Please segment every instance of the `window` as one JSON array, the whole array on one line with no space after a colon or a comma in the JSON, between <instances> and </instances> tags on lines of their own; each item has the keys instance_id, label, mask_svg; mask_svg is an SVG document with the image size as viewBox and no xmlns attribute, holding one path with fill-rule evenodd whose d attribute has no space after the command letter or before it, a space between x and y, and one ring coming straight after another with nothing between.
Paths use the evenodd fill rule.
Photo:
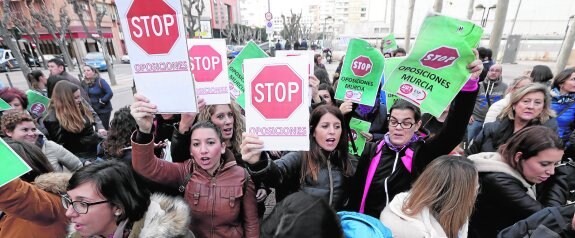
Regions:
<instances>
[{"instance_id":1,"label":"window","mask_svg":"<svg viewBox=\"0 0 575 238\"><path fill-rule=\"evenodd\" d=\"M365 17L367 15L365 13L361 13L360 15L361 17Z\"/></svg>"},{"instance_id":2,"label":"window","mask_svg":"<svg viewBox=\"0 0 575 238\"><path fill-rule=\"evenodd\" d=\"M366 11L366 8L361 8L361 11L364 12Z\"/></svg>"}]
</instances>

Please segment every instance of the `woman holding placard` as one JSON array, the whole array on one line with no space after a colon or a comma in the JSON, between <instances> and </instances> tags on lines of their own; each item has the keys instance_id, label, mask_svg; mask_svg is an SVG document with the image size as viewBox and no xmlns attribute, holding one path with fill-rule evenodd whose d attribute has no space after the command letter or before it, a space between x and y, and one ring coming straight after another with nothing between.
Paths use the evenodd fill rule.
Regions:
<instances>
[{"instance_id":1,"label":"woman holding placard","mask_svg":"<svg viewBox=\"0 0 575 238\"><path fill-rule=\"evenodd\" d=\"M226 148L225 140L220 129L209 121L198 122L191 127L190 132L191 143L190 148L191 159L181 163L172 163L156 158L153 152L154 148L152 129L154 115L157 111L156 106L152 104L143 96L135 95L135 101L131 107L131 112L138 125L138 129L132 137L132 164L136 172L155 182L174 187L179 187L190 207L192 220L191 229L199 237L227 237L232 238L249 237L259 237L259 222L257 211L255 186L248 174L242 167L238 166L231 151ZM181 118L188 118L195 117L195 115L185 114Z\"/></svg>"},{"instance_id":2,"label":"woman holding placard","mask_svg":"<svg viewBox=\"0 0 575 238\"><path fill-rule=\"evenodd\" d=\"M411 185L427 165L439 156L449 154L461 141L465 132L467 124L471 115L477 94L478 84L477 75L481 72L482 64L478 59L467 66L473 74L453 101L443 128L439 133L430 139L418 132L421 126L421 112L418 107L404 100L399 100L391 107L388 119L388 125L389 132L385 134L382 140L376 143L370 142L366 143L364 151L359 160L356 172L351 182L350 200L348 204L348 209L366 214L378 218L381 212L397 194L409 190Z\"/></svg>"},{"instance_id":3,"label":"woman holding placard","mask_svg":"<svg viewBox=\"0 0 575 238\"><path fill-rule=\"evenodd\" d=\"M263 181L268 185L277 189L277 194L289 195L300 190L312 195L322 198L332 207L340 211L347 198L347 182L353 171L351 159L348 154L348 137L347 131L342 125L344 119L342 113L335 107L328 105L323 105L316 108L311 112L309 125L311 147L309 151L291 152L274 161L270 159L268 153L262 153L262 149L265 142L261 140L256 135L245 133L241 148L242 158L248 165L247 167L254 178ZM276 196L276 201L284 199Z\"/></svg>"}]
</instances>

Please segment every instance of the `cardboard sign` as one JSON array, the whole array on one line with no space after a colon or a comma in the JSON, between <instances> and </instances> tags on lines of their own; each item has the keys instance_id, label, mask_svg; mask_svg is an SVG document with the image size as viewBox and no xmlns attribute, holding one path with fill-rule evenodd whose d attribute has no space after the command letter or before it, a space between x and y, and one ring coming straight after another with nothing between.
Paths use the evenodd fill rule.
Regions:
<instances>
[{"instance_id":1,"label":"cardboard sign","mask_svg":"<svg viewBox=\"0 0 575 238\"><path fill-rule=\"evenodd\" d=\"M138 93L143 95L156 105L159 113L171 113L194 112L198 111L195 92L185 35L185 30L181 4L179 0L125 0L116 2L123 30L125 42L131 59L131 66Z\"/></svg>"},{"instance_id":2,"label":"cardboard sign","mask_svg":"<svg viewBox=\"0 0 575 238\"><path fill-rule=\"evenodd\" d=\"M350 100L356 103L370 106L374 106L383 72L384 64L384 58L380 51L370 45L367 41L360 39L352 39L349 44L342 68L335 95L335 99L342 100Z\"/></svg>"},{"instance_id":3,"label":"cardboard sign","mask_svg":"<svg viewBox=\"0 0 575 238\"><path fill-rule=\"evenodd\" d=\"M25 162L21 159L19 155L13 151L11 147L7 145L3 139L0 139L0 187L21 176L32 170L31 169L30 166Z\"/></svg>"},{"instance_id":4,"label":"cardboard sign","mask_svg":"<svg viewBox=\"0 0 575 238\"><path fill-rule=\"evenodd\" d=\"M452 18L440 15L429 15L424 21L413 48L405 60L401 62L388 78L384 86L384 90L395 94L420 107L422 111L428 112L432 115L438 117L459 92L469 78L470 74L467 65L476 59L472 49L478 45L483 31L481 27L471 22Z\"/></svg>"},{"instance_id":5,"label":"cardboard sign","mask_svg":"<svg viewBox=\"0 0 575 238\"><path fill-rule=\"evenodd\" d=\"M12 109L11 105L7 103L7 102L2 99L0 99L0 111L3 111Z\"/></svg>"},{"instance_id":6,"label":"cardboard sign","mask_svg":"<svg viewBox=\"0 0 575 238\"><path fill-rule=\"evenodd\" d=\"M48 105L49 107L50 99L44 96L40 93L36 91L32 90L27 90L26 93L28 100L28 105L27 109L30 114L37 118L38 117L46 116Z\"/></svg>"},{"instance_id":7,"label":"cardboard sign","mask_svg":"<svg viewBox=\"0 0 575 238\"><path fill-rule=\"evenodd\" d=\"M361 120L355 118L351 118L350 123L349 122L352 138L349 138L350 142L349 143L349 152L352 154L360 156L362 153L365 147L366 142L366 138L362 135L361 136L361 132L364 132L369 133L369 130L371 126L371 123ZM357 149L357 153L354 153L353 147L351 143L351 140L353 140L355 145Z\"/></svg>"},{"instance_id":8,"label":"cardboard sign","mask_svg":"<svg viewBox=\"0 0 575 238\"><path fill-rule=\"evenodd\" d=\"M260 48L252 41L250 41L235 58L229 66L229 80L230 94L231 98L237 102L241 107L245 109L245 99L244 78L243 63L245 59L265 58L269 56Z\"/></svg>"},{"instance_id":9,"label":"cardboard sign","mask_svg":"<svg viewBox=\"0 0 575 238\"><path fill-rule=\"evenodd\" d=\"M277 50L279 51L275 51L275 56L278 57L283 57L302 56L306 56L308 59L308 69L309 75L314 75L315 61L314 62L315 53L314 51L308 50ZM308 104L308 106L310 106L312 101L312 91L310 87L309 94L306 96L308 97L306 101Z\"/></svg>"},{"instance_id":10,"label":"cardboard sign","mask_svg":"<svg viewBox=\"0 0 575 238\"><path fill-rule=\"evenodd\" d=\"M190 60L190 66L195 82L195 90L197 95L205 100L206 105L223 104L230 104L230 96L228 78L227 51L225 39L188 39L187 43L188 47L188 52Z\"/></svg>"},{"instance_id":11,"label":"cardboard sign","mask_svg":"<svg viewBox=\"0 0 575 238\"><path fill-rule=\"evenodd\" d=\"M244 61L244 71L246 87L245 113L246 117L246 131L259 136L264 142L264 150L308 151L310 146L309 135L309 109L306 103L309 87L308 63L305 56L295 56L293 57L280 57L264 59L249 59Z\"/></svg>"}]
</instances>

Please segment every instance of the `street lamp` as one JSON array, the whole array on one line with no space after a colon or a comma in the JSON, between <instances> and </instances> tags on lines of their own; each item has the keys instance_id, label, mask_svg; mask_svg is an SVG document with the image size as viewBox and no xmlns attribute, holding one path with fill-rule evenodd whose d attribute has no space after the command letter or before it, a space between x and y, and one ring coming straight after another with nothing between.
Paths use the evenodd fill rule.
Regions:
<instances>
[{"instance_id":1,"label":"street lamp","mask_svg":"<svg viewBox=\"0 0 575 238\"><path fill-rule=\"evenodd\" d=\"M479 11L479 10L483 10L482 15L481 22L481 26L484 27L486 26L486 23L490 13L491 9L495 9L496 8L496 4L493 5L488 8L487 9L487 15L485 15L485 11L486 7L484 5L480 4L479 4L474 8Z\"/></svg>"},{"instance_id":2,"label":"street lamp","mask_svg":"<svg viewBox=\"0 0 575 238\"><path fill-rule=\"evenodd\" d=\"M325 47L326 34L327 24L327 20L330 19L334 19L330 16L326 16L328 17L324 18L324 23L323 38L323 44Z\"/></svg>"}]
</instances>

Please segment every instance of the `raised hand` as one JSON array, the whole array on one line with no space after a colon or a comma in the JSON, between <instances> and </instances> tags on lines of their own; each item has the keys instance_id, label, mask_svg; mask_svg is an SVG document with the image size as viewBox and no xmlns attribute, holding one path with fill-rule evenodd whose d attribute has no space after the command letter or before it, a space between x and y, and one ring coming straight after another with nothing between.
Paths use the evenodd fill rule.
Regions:
<instances>
[{"instance_id":1,"label":"raised hand","mask_svg":"<svg viewBox=\"0 0 575 238\"><path fill-rule=\"evenodd\" d=\"M249 134L251 133L244 132L242 136L242 143L240 147L241 149L242 158L246 163L250 164L254 164L258 162L259 162L264 143L257 135Z\"/></svg>"},{"instance_id":2,"label":"raised hand","mask_svg":"<svg viewBox=\"0 0 575 238\"><path fill-rule=\"evenodd\" d=\"M154 116L157 112L157 105L150 103L148 99L144 95L134 94L134 103L131 104L130 108L130 112L136 121L137 124L140 131L144 133L151 133L153 122Z\"/></svg>"}]
</instances>

